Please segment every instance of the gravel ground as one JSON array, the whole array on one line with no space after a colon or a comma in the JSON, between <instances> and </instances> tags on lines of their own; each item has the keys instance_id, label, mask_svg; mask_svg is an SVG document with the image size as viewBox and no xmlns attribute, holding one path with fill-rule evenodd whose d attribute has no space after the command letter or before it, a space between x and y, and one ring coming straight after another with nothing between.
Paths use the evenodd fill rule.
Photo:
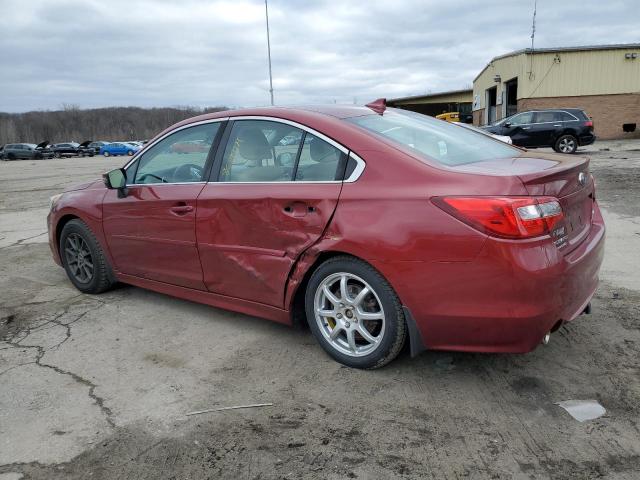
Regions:
<instances>
[{"instance_id":1,"label":"gravel ground","mask_svg":"<svg viewBox=\"0 0 640 480\"><path fill-rule=\"evenodd\" d=\"M124 161L120 159L91 158L0 163L0 479L184 479L207 478L288 479L397 478L585 479L589 478L638 479L640 475L640 151L589 152L608 227L606 258L592 316L584 316L553 335L550 344L526 355L491 355L427 352L412 360L406 352L388 367L370 372L347 369L328 359L307 332L125 286L99 296L79 295L51 259L44 232L48 198L68 184L81 182ZM569 399L597 399L607 410L606 416L580 424L554 403ZM213 407L270 402L270 407L185 416L187 412Z\"/></svg>"}]
</instances>

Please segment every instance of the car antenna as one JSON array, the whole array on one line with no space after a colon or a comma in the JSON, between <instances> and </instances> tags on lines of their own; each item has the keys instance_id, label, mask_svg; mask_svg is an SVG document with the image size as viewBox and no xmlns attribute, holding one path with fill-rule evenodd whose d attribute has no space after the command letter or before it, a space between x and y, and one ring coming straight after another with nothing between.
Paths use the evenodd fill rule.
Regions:
<instances>
[{"instance_id":1,"label":"car antenna","mask_svg":"<svg viewBox=\"0 0 640 480\"><path fill-rule=\"evenodd\" d=\"M365 106L369 108L379 115L382 115L386 109L386 98L379 98L374 101L367 104Z\"/></svg>"}]
</instances>

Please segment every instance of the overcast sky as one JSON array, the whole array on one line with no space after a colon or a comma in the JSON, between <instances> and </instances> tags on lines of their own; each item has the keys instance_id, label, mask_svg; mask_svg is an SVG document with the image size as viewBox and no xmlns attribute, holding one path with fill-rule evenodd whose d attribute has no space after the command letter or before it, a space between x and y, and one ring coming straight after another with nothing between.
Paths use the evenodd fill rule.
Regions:
<instances>
[{"instance_id":1,"label":"overcast sky","mask_svg":"<svg viewBox=\"0 0 640 480\"><path fill-rule=\"evenodd\" d=\"M22 111L60 108L62 104L74 104L84 108L107 106L248 106L269 104L264 1L255 0L0 0L0 111ZM533 0L476 1L432 0L316 0L269 0L274 86L276 104L365 102L384 96L388 98L469 87L475 76L493 56L529 46ZM541 47L640 42L638 0L538 0L536 46Z\"/></svg>"}]
</instances>

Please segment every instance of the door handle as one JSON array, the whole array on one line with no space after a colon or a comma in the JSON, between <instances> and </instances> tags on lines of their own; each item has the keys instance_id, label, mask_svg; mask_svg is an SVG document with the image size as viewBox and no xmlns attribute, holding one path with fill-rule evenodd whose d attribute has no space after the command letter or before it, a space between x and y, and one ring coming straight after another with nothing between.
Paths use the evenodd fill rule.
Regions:
<instances>
[{"instance_id":1,"label":"door handle","mask_svg":"<svg viewBox=\"0 0 640 480\"><path fill-rule=\"evenodd\" d=\"M193 206L184 204L180 204L172 207L170 209L171 212L177 215L184 215L194 210Z\"/></svg>"},{"instance_id":2,"label":"door handle","mask_svg":"<svg viewBox=\"0 0 640 480\"><path fill-rule=\"evenodd\" d=\"M532 127L520 127L524 130L527 130L531 128Z\"/></svg>"},{"instance_id":3,"label":"door handle","mask_svg":"<svg viewBox=\"0 0 640 480\"><path fill-rule=\"evenodd\" d=\"M314 206L308 205L303 202L296 201L283 207L283 211L288 214L294 217L302 217L308 214L308 213L312 213L316 211L316 208Z\"/></svg>"}]
</instances>

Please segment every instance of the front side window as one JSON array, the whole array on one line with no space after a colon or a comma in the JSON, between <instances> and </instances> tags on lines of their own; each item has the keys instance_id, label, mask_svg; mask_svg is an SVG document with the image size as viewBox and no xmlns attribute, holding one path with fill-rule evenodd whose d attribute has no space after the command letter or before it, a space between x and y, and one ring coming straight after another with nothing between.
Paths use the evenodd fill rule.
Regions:
<instances>
[{"instance_id":1,"label":"front side window","mask_svg":"<svg viewBox=\"0 0 640 480\"><path fill-rule=\"evenodd\" d=\"M214 122L182 129L170 135L149 148L132 167L137 167L132 184L199 182L203 180L205 165L210 151L220 127L220 122ZM126 147L120 144L115 144L116 147Z\"/></svg>"},{"instance_id":2,"label":"front side window","mask_svg":"<svg viewBox=\"0 0 640 480\"><path fill-rule=\"evenodd\" d=\"M512 125L521 125L533 123L533 118L534 112L526 112L524 113L513 116L511 119L509 119L506 121Z\"/></svg>"},{"instance_id":3,"label":"front side window","mask_svg":"<svg viewBox=\"0 0 640 480\"><path fill-rule=\"evenodd\" d=\"M517 156L521 154L520 150L497 141L483 134L470 130L430 117L412 112L387 109L383 115L374 114L350 118L346 120L416 153L418 157L433 161L440 164L451 166Z\"/></svg>"},{"instance_id":4,"label":"front side window","mask_svg":"<svg viewBox=\"0 0 640 480\"><path fill-rule=\"evenodd\" d=\"M300 129L284 123L261 120L240 120L234 122L224 154L220 176L220 182L268 182L291 181L300 145L304 132Z\"/></svg>"}]
</instances>

